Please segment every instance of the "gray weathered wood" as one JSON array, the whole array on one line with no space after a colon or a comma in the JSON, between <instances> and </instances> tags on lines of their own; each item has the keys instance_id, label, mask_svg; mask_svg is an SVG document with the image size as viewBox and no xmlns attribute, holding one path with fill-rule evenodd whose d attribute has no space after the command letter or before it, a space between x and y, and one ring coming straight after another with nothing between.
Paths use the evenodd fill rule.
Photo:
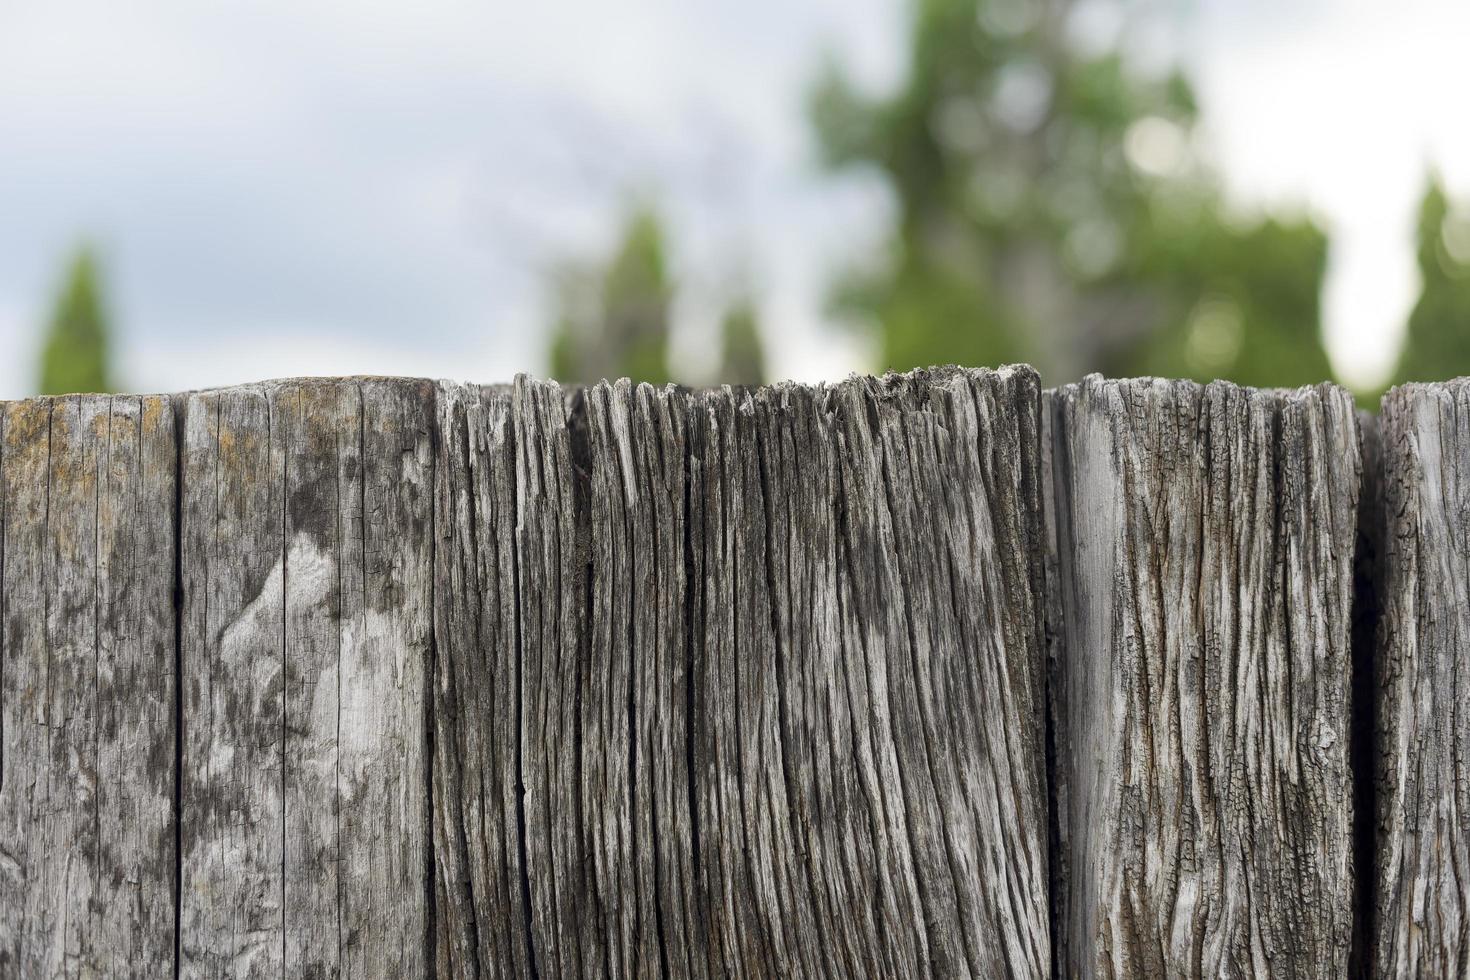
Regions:
<instances>
[{"instance_id":1,"label":"gray weathered wood","mask_svg":"<svg viewBox=\"0 0 1470 980\"><path fill-rule=\"evenodd\" d=\"M587 822L581 808L584 788L579 781L584 732L580 709L585 684L609 685L613 677L586 678L586 551L585 500L579 500L567 393L554 384L518 379L512 399L515 447L515 583L519 623L518 778L522 788L521 836L530 922L532 971L550 976L591 976L600 974L615 941L594 918L589 882L594 873Z\"/></svg>"},{"instance_id":2,"label":"gray weathered wood","mask_svg":"<svg viewBox=\"0 0 1470 980\"><path fill-rule=\"evenodd\" d=\"M567 396L557 385L522 378L510 390L445 384L439 393L440 469L436 479L438 558L435 759L436 960L440 968L459 975L568 976L598 973L610 936L603 934L592 914L586 823L581 812L582 684L608 684L607 678L587 679L585 500L578 497Z\"/></svg>"},{"instance_id":3,"label":"gray weathered wood","mask_svg":"<svg viewBox=\"0 0 1470 980\"><path fill-rule=\"evenodd\" d=\"M3 653L0 662L0 977L120 976L153 965L166 971L172 966L174 918L174 668L173 561L175 447L172 409L164 397L76 396L6 404L3 419Z\"/></svg>"},{"instance_id":4,"label":"gray weathered wood","mask_svg":"<svg viewBox=\"0 0 1470 980\"><path fill-rule=\"evenodd\" d=\"M438 968L458 975L637 976L1043 975L1050 969L1044 771L1038 389L1031 371L921 374L835 386L689 392L618 383L576 392L522 379L512 390L443 386L440 401L434 835Z\"/></svg>"},{"instance_id":5,"label":"gray weathered wood","mask_svg":"<svg viewBox=\"0 0 1470 980\"><path fill-rule=\"evenodd\" d=\"M868 828L875 858L870 877L850 895L872 902L878 957L837 966L855 974L966 976L1046 975L1052 959L1047 910L1041 589L1042 572L1038 385L1029 368L994 372L947 372L851 381L834 392L839 537L836 567L842 668L802 664L817 691L843 678L852 732L831 742L851 754L829 762L834 778L848 781L853 824L825 829L828 849L845 848ZM794 504L805 496L806 479L793 478L782 486ZM840 890L830 897L837 915L854 916ZM860 859L847 858L848 873L861 882ZM806 632L799 617L786 628ZM843 793L831 805L842 815Z\"/></svg>"},{"instance_id":6,"label":"gray weathered wood","mask_svg":"<svg viewBox=\"0 0 1470 980\"><path fill-rule=\"evenodd\" d=\"M1039 498L1036 485L1037 387L1029 371L921 375L817 389L786 385L753 391L725 389L696 397L689 431L691 538L694 826L711 975L784 976L1041 974L1048 969L1039 595Z\"/></svg>"},{"instance_id":7,"label":"gray weathered wood","mask_svg":"<svg viewBox=\"0 0 1470 980\"><path fill-rule=\"evenodd\" d=\"M180 969L190 975L283 976L285 955L283 774L284 508L284 459L272 441L268 390L254 387L191 395L185 404L181 478L182 694Z\"/></svg>"},{"instance_id":8,"label":"gray weathered wood","mask_svg":"<svg viewBox=\"0 0 1470 980\"><path fill-rule=\"evenodd\" d=\"M0 430L0 977L115 975L385 977L1341 976L1357 961L1390 976L1462 974L1470 961L1463 758L1470 538L1470 382L1402 388L1386 400L1380 447L1338 388L1272 392L1164 381L1088 382L1043 395L1030 369L926 371L826 385L692 391L619 382L580 389L522 378L507 387L362 378L276 382L174 397L85 396L6 403Z\"/></svg>"},{"instance_id":9,"label":"gray weathered wood","mask_svg":"<svg viewBox=\"0 0 1470 980\"><path fill-rule=\"evenodd\" d=\"M419 975L426 968L428 866L427 689L431 613L432 386L426 383L379 381L277 383L191 395L187 402L183 472L183 703L181 967L185 975Z\"/></svg>"},{"instance_id":10,"label":"gray weathered wood","mask_svg":"<svg viewBox=\"0 0 1470 980\"><path fill-rule=\"evenodd\" d=\"M1047 395L1054 448L1053 487L1059 622L1052 685L1055 710L1059 970L1065 976L1345 976L1351 943L1353 868L1349 724L1350 630L1360 457L1351 399L1330 385L1281 393L1160 381L1113 382L1094 378Z\"/></svg>"},{"instance_id":11,"label":"gray weathered wood","mask_svg":"<svg viewBox=\"0 0 1470 980\"><path fill-rule=\"evenodd\" d=\"M435 484L435 626L433 804L435 959L439 977L531 977L528 902L525 894L519 782L519 674L516 563L516 483L511 391L506 389L444 383L439 391Z\"/></svg>"},{"instance_id":12,"label":"gray weathered wood","mask_svg":"<svg viewBox=\"0 0 1470 980\"><path fill-rule=\"evenodd\" d=\"M1386 977L1464 976L1470 969L1470 811L1470 710L1465 710L1470 691L1470 571L1470 380L1441 384L1403 386L1385 396L1380 424L1384 536L1377 593L1382 616L1376 654L1375 686L1379 689L1374 750L1376 872L1372 885L1372 975Z\"/></svg>"},{"instance_id":13,"label":"gray weathered wood","mask_svg":"<svg viewBox=\"0 0 1470 980\"><path fill-rule=\"evenodd\" d=\"M620 383L589 389L575 444L588 498L589 621L580 700L581 806L591 852L588 864L592 948L600 947L608 974L629 977L706 975L695 867L689 763L689 725L686 440L688 397L681 391Z\"/></svg>"}]
</instances>

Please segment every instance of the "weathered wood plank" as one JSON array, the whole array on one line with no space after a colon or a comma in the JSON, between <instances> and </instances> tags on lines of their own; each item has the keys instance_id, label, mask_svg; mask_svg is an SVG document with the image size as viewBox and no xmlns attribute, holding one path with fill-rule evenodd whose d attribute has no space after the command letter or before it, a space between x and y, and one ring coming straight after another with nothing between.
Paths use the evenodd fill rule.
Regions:
<instances>
[{"instance_id":1,"label":"weathered wood plank","mask_svg":"<svg viewBox=\"0 0 1470 980\"><path fill-rule=\"evenodd\" d=\"M128 975L149 963L169 970L173 959L174 779L173 535L175 456L172 409L165 398L127 396L76 396L6 404L3 419L4 647L0 661L0 976Z\"/></svg>"},{"instance_id":2,"label":"weathered wood plank","mask_svg":"<svg viewBox=\"0 0 1470 980\"><path fill-rule=\"evenodd\" d=\"M285 975L284 829L284 643L285 617L284 455L272 444L268 392L262 386L189 395L185 404L182 479L181 571L183 595L181 648L183 709L180 833L181 837L180 968L182 975L273 977Z\"/></svg>"},{"instance_id":3,"label":"weathered wood plank","mask_svg":"<svg viewBox=\"0 0 1470 980\"><path fill-rule=\"evenodd\" d=\"M434 386L427 382L362 381L358 386L360 408L357 452L343 451L341 525L347 531L343 555L339 714L336 732L340 854L340 929L343 976L426 976L429 962L428 898L430 887L428 704L434 592L432 547Z\"/></svg>"},{"instance_id":4,"label":"weathered wood plank","mask_svg":"<svg viewBox=\"0 0 1470 980\"><path fill-rule=\"evenodd\" d=\"M782 683L778 670L773 603L768 577L765 502L761 482L759 424L751 393L741 388L707 393L698 404L695 431L700 458L698 494L701 563L701 642L695 664L695 794L700 823L701 863L708 877L708 928L712 974L728 976L811 976L824 952L815 940L809 880L797 854L786 773L789 762L780 739Z\"/></svg>"},{"instance_id":5,"label":"weathered wood plank","mask_svg":"<svg viewBox=\"0 0 1470 980\"><path fill-rule=\"evenodd\" d=\"M1356 422L1348 395L1330 386L1281 393L1148 380L1117 382L1093 378L1048 395L1054 445L1053 522L1058 550L1060 633L1054 679L1059 882L1059 970L1067 976L1344 976L1352 929L1352 779L1348 758L1351 606L1360 463Z\"/></svg>"},{"instance_id":6,"label":"weathered wood plank","mask_svg":"<svg viewBox=\"0 0 1470 980\"><path fill-rule=\"evenodd\" d=\"M177 677L175 603L177 437L172 404L165 396L112 396L107 446L98 498L98 559L99 843L104 883L100 896L103 930L97 948L106 950L110 960L101 973L145 972L174 961L176 864L175 811Z\"/></svg>"},{"instance_id":7,"label":"weathered wood plank","mask_svg":"<svg viewBox=\"0 0 1470 980\"><path fill-rule=\"evenodd\" d=\"M1038 389L1031 371L924 373L815 390L793 386L709 393L696 416L696 545L702 619L695 646L695 766L701 867L707 884L711 973L719 975L1044 975L1050 968L1047 901L1037 441Z\"/></svg>"},{"instance_id":8,"label":"weathered wood plank","mask_svg":"<svg viewBox=\"0 0 1470 980\"><path fill-rule=\"evenodd\" d=\"M854 724L879 759L869 798L886 798L885 845L878 876L885 889L910 879L914 890L900 900L885 895L880 933L912 932L922 972L945 976L1045 975L1051 971L1045 815L1041 512L1039 477L1039 390L1031 370L1011 368L996 372L965 371L850 382L839 392L845 549L839 562L845 657L859 657L867 673L865 714Z\"/></svg>"},{"instance_id":9,"label":"weathered wood plank","mask_svg":"<svg viewBox=\"0 0 1470 980\"><path fill-rule=\"evenodd\" d=\"M702 922L698 902L691 803L686 550L686 428L689 402L686 392L621 382L588 390L584 410L586 439L579 437L590 498L588 647L581 700L582 807L592 853L590 891L593 935L607 945L608 969L615 977L706 976Z\"/></svg>"},{"instance_id":10,"label":"weathered wood plank","mask_svg":"<svg viewBox=\"0 0 1470 980\"><path fill-rule=\"evenodd\" d=\"M270 437L283 459L283 633L281 637L283 740L282 751L284 959L287 975L336 976L343 968L343 925L337 909L348 861L339 859L341 812L338 736L343 724L342 698L348 691L341 668L349 628L361 618L363 521L361 504L360 405L356 386L327 383L289 384L269 391Z\"/></svg>"},{"instance_id":11,"label":"weathered wood plank","mask_svg":"<svg viewBox=\"0 0 1470 980\"><path fill-rule=\"evenodd\" d=\"M1385 397L1380 421L1384 534L1377 593L1382 616L1375 651L1375 686L1379 693L1375 714L1376 859L1371 929L1373 975L1386 977L1463 976L1470 970L1470 829L1470 712L1463 707L1470 692L1470 419L1470 380L1439 384L1414 384L1395 389Z\"/></svg>"},{"instance_id":12,"label":"weathered wood plank","mask_svg":"<svg viewBox=\"0 0 1470 980\"><path fill-rule=\"evenodd\" d=\"M0 664L0 976L53 977L127 972L130 964L173 964L173 907L173 414L166 399L83 395L6 404L3 423L4 543L3 565L4 647Z\"/></svg>"},{"instance_id":13,"label":"weathered wood plank","mask_svg":"<svg viewBox=\"0 0 1470 980\"><path fill-rule=\"evenodd\" d=\"M1047 912L1038 410L1035 374L1015 371L923 374L882 382L696 393L617 383L574 393L523 379L511 390L442 386L438 480L434 822L438 969L458 975L627 976L1044 975L1051 967Z\"/></svg>"},{"instance_id":14,"label":"weathered wood plank","mask_svg":"<svg viewBox=\"0 0 1470 980\"><path fill-rule=\"evenodd\" d=\"M183 884L180 945L184 972L257 976L417 975L426 971L428 886L427 685L431 622L432 386L425 383L347 380L276 383L189 396L184 447L184 753L181 823Z\"/></svg>"},{"instance_id":15,"label":"weathered wood plank","mask_svg":"<svg viewBox=\"0 0 1470 980\"><path fill-rule=\"evenodd\" d=\"M440 977L531 977L529 910L525 892L519 785L519 661L515 543L516 515L515 448L510 389L444 383L439 390L435 501L435 606L434 741L432 797L437 972Z\"/></svg>"},{"instance_id":16,"label":"weathered wood plank","mask_svg":"<svg viewBox=\"0 0 1470 980\"><path fill-rule=\"evenodd\" d=\"M580 698L586 676L586 488L578 489L568 393L553 384L521 378L509 389L445 384L440 388L435 530L437 545L434 795L436 964L455 975L527 977L601 975L609 941L592 914L581 782L582 722Z\"/></svg>"},{"instance_id":17,"label":"weathered wood plank","mask_svg":"<svg viewBox=\"0 0 1470 980\"><path fill-rule=\"evenodd\" d=\"M522 787L521 835L531 934L530 966L534 976L602 976L614 939L602 932L589 908L592 867L582 801L585 787L579 782L583 734L579 703L587 659L586 612L586 502L579 494L573 456L569 395L557 385L518 377L512 392L515 465L515 584L518 615L519 782Z\"/></svg>"}]
</instances>

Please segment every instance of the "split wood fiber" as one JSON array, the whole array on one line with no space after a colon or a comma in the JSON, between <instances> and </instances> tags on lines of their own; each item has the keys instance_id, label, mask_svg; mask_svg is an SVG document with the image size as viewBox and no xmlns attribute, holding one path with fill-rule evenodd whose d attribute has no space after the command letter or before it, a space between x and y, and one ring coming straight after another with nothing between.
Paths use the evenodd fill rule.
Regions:
<instances>
[{"instance_id":1,"label":"split wood fiber","mask_svg":"<svg viewBox=\"0 0 1470 980\"><path fill-rule=\"evenodd\" d=\"M1038 386L1029 369L955 371L848 383L692 392L618 383L572 392L524 379L511 388L442 388L437 574L448 586L437 607L435 856L436 956L441 974L510 976L1045 975L1050 969L1043 720Z\"/></svg>"}]
</instances>

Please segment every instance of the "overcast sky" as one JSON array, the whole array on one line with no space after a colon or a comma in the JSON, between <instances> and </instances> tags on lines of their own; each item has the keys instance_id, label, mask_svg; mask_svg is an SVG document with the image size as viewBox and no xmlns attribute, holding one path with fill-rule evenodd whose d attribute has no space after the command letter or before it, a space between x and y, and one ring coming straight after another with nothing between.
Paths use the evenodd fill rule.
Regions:
<instances>
[{"instance_id":1,"label":"overcast sky","mask_svg":"<svg viewBox=\"0 0 1470 980\"><path fill-rule=\"evenodd\" d=\"M865 364L861 341L824 323L821 296L833 270L882 232L890 206L880 185L862 176L836 181L814 170L802 98L824 51L834 50L875 89L894 82L902 68L905 13L898 0L631 0L616 3L327 3L261 4L0 2L0 398L30 393L37 336L67 250L82 237L96 241L106 258L124 386L165 391L297 374L396 373L488 381L545 369L544 271L555 258L606 246L627 192L656 189L671 219L683 290L677 356L694 371L708 363L710 322L734 283L748 282L763 299L772 367L780 377L836 377ZM1416 285L1409 235L1426 165L1436 160L1452 187L1470 194L1470 130L1457 103L1470 88L1470 63L1457 48L1470 34L1470 8L1443 0L1380 4L1363 0L1214 0L1182 7L1160 31L1186 54L1202 91L1209 144L1240 208L1282 204L1311 209L1334 233L1327 330L1334 362L1349 380L1372 382L1387 365Z\"/></svg>"}]
</instances>

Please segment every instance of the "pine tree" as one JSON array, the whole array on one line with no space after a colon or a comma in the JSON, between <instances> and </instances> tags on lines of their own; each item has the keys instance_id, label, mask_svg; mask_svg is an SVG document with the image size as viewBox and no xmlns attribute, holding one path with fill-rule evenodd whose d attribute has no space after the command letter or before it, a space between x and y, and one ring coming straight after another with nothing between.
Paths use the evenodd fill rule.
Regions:
<instances>
[{"instance_id":1,"label":"pine tree","mask_svg":"<svg viewBox=\"0 0 1470 980\"><path fill-rule=\"evenodd\" d=\"M759 385L765 380L764 352L759 329L757 312L753 302L747 298L738 301L726 312L721 325L721 363L717 379L720 383L736 385Z\"/></svg>"},{"instance_id":2,"label":"pine tree","mask_svg":"<svg viewBox=\"0 0 1470 980\"><path fill-rule=\"evenodd\" d=\"M558 380L585 383L624 377L656 384L669 381L668 352L672 287L667 274L665 238L660 217L649 207L641 205L628 214L618 247L605 268L570 268L562 271L557 298L559 309L551 351L551 371Z\"/></svg>"},{"instance_id":3,"label":"pine tree","mask_svg":"<svg viewBox=\"0 0 1470 980\"><path fill-rule=\"evenodd\" d=\"M1394 376L1394 383L1413 381L1439 381L1470 374L1470 210L1455 207L1437 174L1430 173L1421 203L1417 237L1417 259L1422 284L1420 294L1408 320L1405 341Z\"/></svg>"},{"instance_id":4,"label":"pine tree","mask_svg":"<svg viewBox=\"0 0 1470 980\"><path fill-rule=\"evenodd\" d=\"M105 392L109 390L109 335L98 262L92 250L82 246L72 256L64 282L56 300L41 356L39 390L41 394L52 395L79 392Z\"/></svg>"}]
</instances>

